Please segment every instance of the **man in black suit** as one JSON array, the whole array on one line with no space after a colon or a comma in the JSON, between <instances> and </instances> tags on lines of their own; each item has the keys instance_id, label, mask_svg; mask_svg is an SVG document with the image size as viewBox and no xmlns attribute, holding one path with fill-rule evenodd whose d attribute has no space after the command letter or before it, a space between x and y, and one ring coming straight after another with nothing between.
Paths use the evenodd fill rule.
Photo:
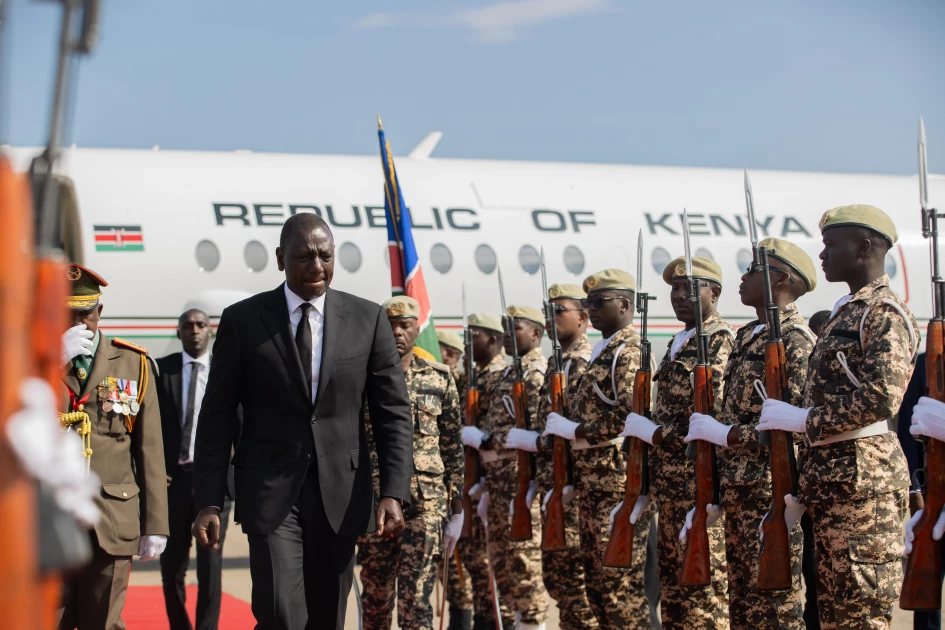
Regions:
<instances>
[{"instance_id":1,"label":"man in black suit","mask_svg":"<svg viewBox=\"0 0 945 630\"><path fill-rule=\"evenodd\" d=\"M177 336L181 341L184 351L158 359L159 372L157 390L160 407L167 479L170 534L166 548L160 559L165 605L171 630L193 630L185 605L185 580L192 540L191 527L196 514L194 491L194 445L195 431L209 374L211 327L207 313L193 308L179 317ZM233 490L229 482L220 515L221 523L219 549L208 549L198 546L197 555L198 593L196 611L196 630L216 630L218 626L222 588L222 549L232 503Z\"/></svg>"},{"instance_id":2,"label":"man in black suit","mask_svg":"<svg viewBox=\"0 0 945 630\"><path fill-rule=\"evenodd\" d=\"M354 551L357 535L376 530L378 536L395 537L405 529L401 505L409 499L412 468L412 417L400 359L386 314L380 305L329 288L334 268L334 241L328 225L317 215L303 212L285 222L275 256L286 283L226 308L220 320L211 368L211 374L198 423L195 464L196 498L200 511L192 529L200 545L218 546L220 527L219 506L223 505L231 440L230 424L240 403L243 409L242 435L233 459L241 522L249 540L253 611L260 629L343 628L347 599L353 579ZM375 512L371 465L360 408L368 405L378 459L381 497Z\"/></svg>"}]
</instances>

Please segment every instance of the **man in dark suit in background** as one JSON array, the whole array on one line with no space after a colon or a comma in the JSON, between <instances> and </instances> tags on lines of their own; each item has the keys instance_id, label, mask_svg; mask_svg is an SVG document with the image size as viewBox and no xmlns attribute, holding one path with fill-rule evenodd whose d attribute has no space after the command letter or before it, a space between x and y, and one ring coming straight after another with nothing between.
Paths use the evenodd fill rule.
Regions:
<instances>
[{"instance_id":1,"label":"man in dark suit in background","mask_svg":"<svg viewBox=\"0 0 945 630\"><path fill-rule=\"evenodd\" d=\"M334 268L334 241L329 227L319 216L303 212L286 220L276 253L279 269L285 272L286 283L226 308L220 320L209 382L198 422L195 463L196 498L200 511L192 529L201 546L218 545L233 420L238 404L243 408L243 432L234 457L241 524L249 542L253 611L260 629L343 628L347 599L353 579L354 551L357 536L376 529L379 536L395 537L405 529L401 505L410 499L413 428L408 395L399 356L385 311L378 304L329 288ZM378 458L381 498L375 511L371 464L360 408L367 404Z\"/></svg>"},{"instance_id":2,"label":"man in dark suit in background","mask_svg":"<svg viewBox=\"0 0 945 630\"><path fill-rule=\"evenodd\" d=\"M193 630L185 605L185 580L192 540L191 527L196 514L194 491L194 445L195 431L209 374L211 327L207 313L192 308L180 316L177 333L184 350L159 359L158 397L160 403L168 492L170 534L166 550L160 559L162 582L170 630ZM196 630L215 630L218 626L222 588L222 549L233 498L232 474L220 515L221 523L219 549L197 547L198 593L196 611Z\"/></svg>"}]
</instances>

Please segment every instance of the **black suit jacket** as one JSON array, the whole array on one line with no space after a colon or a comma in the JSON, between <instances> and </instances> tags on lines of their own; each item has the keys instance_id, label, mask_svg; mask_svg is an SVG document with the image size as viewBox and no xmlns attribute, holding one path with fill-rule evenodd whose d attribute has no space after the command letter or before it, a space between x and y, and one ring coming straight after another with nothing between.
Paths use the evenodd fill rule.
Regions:
<instances>
[{"instance_id":1,"label":"black suit jacket","mask_svg":"<svg viewBox=\"0 0 945 630\"><path fill-rule=\"evenodd\" d=\"M172 478L177 472L183 421L181 412L182 406L182 386L183 354L179 352L157 359L159 370L157 389L160 410L164 448L166 474ZM235 498L234 476L232 467L230 467L227 474L226 496L231 499ZM241 415L238 409L237 420L232 426L233 432L232 441L234 445L239 441L241 422Z\"/></svg>"},{"instance_id":2,"label":"black suit jacket","mask_svg":"<svg viewBox=\"0 0 945 630\"><path fill-rule=\"evenodd\" d=\"M319 486L328 520L336 534L349 538L374 530L374 500L371 465L361 412L362 404L368 404L379 464L381 496L409 501L409 485L413 462L413 424L403 371L386 314L378 304L330 288L326 293L321 362L317 396L314 406L290 326L283 285L228 307L222 314L197 429L195 461L196 507L222 506L229 446L230 424L240 403L243 408L243 430L233 461L236 471L236 489L245 533L268 535L284 521L299 494L310 464L317 466Z\"/></svg>"}]
</instances>

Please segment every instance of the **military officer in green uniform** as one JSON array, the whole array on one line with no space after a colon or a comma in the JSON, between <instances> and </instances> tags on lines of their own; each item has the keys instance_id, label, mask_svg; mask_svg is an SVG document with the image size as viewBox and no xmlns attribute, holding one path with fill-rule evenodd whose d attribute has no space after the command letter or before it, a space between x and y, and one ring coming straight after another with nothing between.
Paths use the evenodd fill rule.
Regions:
<instances>
[{"instance_id":1,"label":"military officer in green uniform","mask_svg":"<svg viewBox=\"0 0 945 630\"><path fill-rule=\"evenodd\" d=\"M410 483L412 502L405 512L406 528L400 536L392 539L380 538L373 534L362 536L359 541L359 556L362 564L361 579L364 586L363 615L364 627L370 630L390 628L395 595L398 602L398 627L410 630L433 630L433 611L430 601L436 574L436 561L443 553L451 554L462 529L463 515L461 497L463 482L464 458L460 437L460 410L458 393L448 366L414 355L414 344L419 333L420 303L407 296L398 296L387 301L384 305L402 363L414 420L413 454L414 470ZM372 454L373 470L378 470L370 422L365 422ZM379 478L375 477L375 491L379 492Z\"/></svg>"},{"instance_id":2,"label":"military officer in green uniform","mask_svg":"<svg viewBox=\"0 0 945 630\"><path fill-rule=\"evenodd\" d=\"M90 564L64 582L62 608L58 611L59 629L125 629L121 614L126 594L132 556L139 555L143 561L157 558L163 550L168 534L166 479L160 417L152 364L143 348L118 338L108 339L99 330L101 288L108 284L94 272L77 264L69 264L67 273L72 289L66 305L72 312L74 325L62 337L62 379L68 394L59 416L64 430L75 431L82 439L88 469L97 474L103 485L95 503L103 514L91 534L93 554Z\"/></svg>"}]
</instances>

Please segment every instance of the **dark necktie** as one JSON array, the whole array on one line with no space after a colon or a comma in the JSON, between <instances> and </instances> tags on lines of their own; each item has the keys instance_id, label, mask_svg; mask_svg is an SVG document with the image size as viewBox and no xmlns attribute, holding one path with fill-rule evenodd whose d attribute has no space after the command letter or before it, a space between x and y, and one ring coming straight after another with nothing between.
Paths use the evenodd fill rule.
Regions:
<instances>
[{"instance_id":1,"label":"dark necktie","mask_svg":"<svg viewBox=\"0 0 945 630\"><path fill-rule=\"evenodd\" d=\"M195 362L191 362L191 371L189 383L188 396L181 442L179 458L180 461L187 461L191 460L190 449L194 427L194 419L196 396L197 385L199 373L199 364Z\"/></svg>"},{"instance_id":2,"label":"dark necktie","mask_svg":"<svg viewBox=\"0 0 945 630\"><path fill-rule=\"evenodd\" d=\"M314 306L308 302L301 303L302 316L296 329L295 341L301 362L307 388L311 396L312 378L313 342L311 324L308 315L310 311Z\"/></svg>"}]
</instances>

